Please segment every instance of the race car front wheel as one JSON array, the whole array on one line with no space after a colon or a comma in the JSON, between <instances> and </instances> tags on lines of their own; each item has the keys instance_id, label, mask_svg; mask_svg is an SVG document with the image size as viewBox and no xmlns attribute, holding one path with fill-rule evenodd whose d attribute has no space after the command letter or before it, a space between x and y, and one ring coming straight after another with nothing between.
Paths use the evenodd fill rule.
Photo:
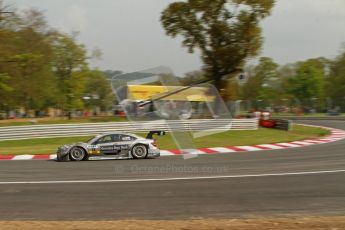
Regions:
<instances>
[{"instance_id":1,"label":"race car front wheel","mask_svg":"<svg viewBox=\"0 0 345 230\"><path fill-rule=\"evenodd\" d=\"M73 161L81 161L85 159L86 158L86 154L84 150L83 149L78 147L75 147L71 149L70 154L70 159Z\"/></svg>"},{"instance_id":2,"label":"race car front wheel","mask_svg":"<svg viewBox=\"0 0 345 230\"><path fill-rule=\"evenodd\" d=\"M63 156L62 156L59 154L57 154L57 156L56 160L59 162L65 162L69 161L69 155L68 154Z\"/></svg>"},{"instance_id":3,"label":"race car front wheel","mask_svg":"<svg viewBox=\"0 0 345 230\"><path fill-rule=\"evenodd\" d=\"M146 158L148 153L147 148L145 145L139 144L137 145L136 145L132 148L131 153L133 157L133 158L138 159L142 159Z\"/></svg>"}]
</instances>

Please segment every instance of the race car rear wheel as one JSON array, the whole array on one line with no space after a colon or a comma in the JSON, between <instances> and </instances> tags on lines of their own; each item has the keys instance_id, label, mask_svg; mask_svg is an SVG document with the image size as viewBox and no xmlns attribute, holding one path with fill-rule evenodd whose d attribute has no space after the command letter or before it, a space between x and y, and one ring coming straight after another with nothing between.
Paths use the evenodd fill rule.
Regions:
<instances>
[{"instance_id":1,"label":"race car rear wheel","mask_svg":"<svg viewBox=\"0 0 345 230\"><path fill-rule=\"evenodd\" d=\"M147 157L148 151L146 146L142 144L138 144L136 145L132 148L131 153L133 157L133 158L138 159L143 159Z\"/></svg>"},{"instance_id":2,"label":"race car rear wheel","mask_svg":"<svg viewBox=\"0 0 345 230\"><path fill-rule=\"evenodd\" d=\"M69 155L70 155L70 159L73 161L81 161L85 159L86 159L86 154L85 150L79 147L76 147L72 148Z\"/></svg>"}]
</instances>

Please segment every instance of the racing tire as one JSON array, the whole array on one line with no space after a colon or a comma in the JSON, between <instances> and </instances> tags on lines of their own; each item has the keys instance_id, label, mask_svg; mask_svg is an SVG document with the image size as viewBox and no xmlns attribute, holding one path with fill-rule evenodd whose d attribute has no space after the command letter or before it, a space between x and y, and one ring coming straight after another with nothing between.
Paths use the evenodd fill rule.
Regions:
<instances>
[{"instance_id":1,"label":"racing tire","mask_svg":"<svg viewBox=\"0 0 345 230\"><path fill-rule=\"evenodd\" d=\"M131 150L131 154L134 159L143 159L147 157L148 153L148 151L147 146L146 146L142 144L138 144L134 146L133 146Z\"/></svg>"},{"instance_id":2,"label":"racing tire","mask_svg":"<svg viewBox=\"0 0 345 230\"><path fill-rule=\"evenodd\" d=\"M87 159L88 158L86 153L85 150L79 147L73 147L70 151L69 156L71 161L82 161Z\"/></svg>"},{"instance_id":3,"label":"racing tire","mask_svg":"<svg viewBox=\"0 0 345 230\"><path fill-rule=\"evenodd\" d=\"M57 155L56 161L61 162L65 162L69 161L69 155L68 154L64 156L62 156L58 154Z\"/></svg>"}]
</instances>

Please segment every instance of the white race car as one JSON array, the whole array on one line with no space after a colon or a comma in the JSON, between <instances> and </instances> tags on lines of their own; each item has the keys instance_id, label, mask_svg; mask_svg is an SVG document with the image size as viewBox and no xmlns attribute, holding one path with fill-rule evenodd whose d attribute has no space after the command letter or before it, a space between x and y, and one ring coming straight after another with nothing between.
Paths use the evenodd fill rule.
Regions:
<instances>
[{"instance_id":1,"label":"white race car","mask_svg":"<svg viewBox=\"0 0 345 230\"><path fill-rule=\"evenodd\" d=\"M153 138L153 135L158 135L162 136L165 135L165 131L152 131L148 133L147 138L144 138L134 134L116 133L110 133L96 136L85 142L78 143L72 144L67 144L59 147L57 151L57 161L79 161L91 159L93 158L98 159L128 159L135 158L133 159L155 158L160 156L160 151L156 144L156 142Z\"/></svg>"}]
</instances>

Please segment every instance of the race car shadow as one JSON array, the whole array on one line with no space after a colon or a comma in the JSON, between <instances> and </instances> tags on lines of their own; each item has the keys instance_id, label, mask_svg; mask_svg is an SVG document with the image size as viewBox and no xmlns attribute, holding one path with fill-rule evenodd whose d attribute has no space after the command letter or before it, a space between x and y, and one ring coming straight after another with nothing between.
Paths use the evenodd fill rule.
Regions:
<instances>
[{"instance_id":1,"label":"race car shadow","mask_svg":"<svg viewBox=\"0 0 345 230\"><path fill-rule=\"evenodd\" d=\"M89 160L77 161L68 160L66 161L60 161L56 159L52 159L46 160L46 161L62 163L68 163L66 162L74 163L78 163L98 161L140 161L149 160L158 159L154 157L143 158L145 159L126 158L119 158L101 157L94 158L88 159Z\"/></svg>"}]
</instances>

